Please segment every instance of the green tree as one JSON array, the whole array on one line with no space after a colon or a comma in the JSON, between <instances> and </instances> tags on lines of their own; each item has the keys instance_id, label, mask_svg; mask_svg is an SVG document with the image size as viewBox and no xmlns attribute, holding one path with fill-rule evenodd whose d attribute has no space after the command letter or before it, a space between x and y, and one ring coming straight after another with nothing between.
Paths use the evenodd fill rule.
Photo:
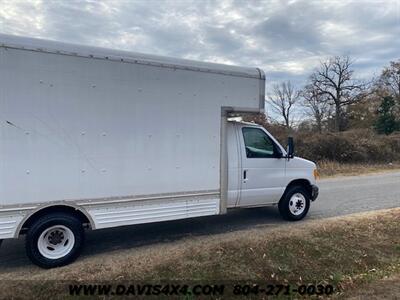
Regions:
<instances>
[{"instance_id":1,"label":"green tree","mask_svg":"<svg viewBox=\"0 0 400 300\"><path fill-rule=\"evenodd\" d=\"M383 134L387 134L387 135L393 132L398 129L399 125L396 120L396 118L394 114L395 102L392 96L387 96L385 97L384 97L382 102L378 110L378 118L375 124L375 128L378 133Z\"/></svg>"}]
</instances>

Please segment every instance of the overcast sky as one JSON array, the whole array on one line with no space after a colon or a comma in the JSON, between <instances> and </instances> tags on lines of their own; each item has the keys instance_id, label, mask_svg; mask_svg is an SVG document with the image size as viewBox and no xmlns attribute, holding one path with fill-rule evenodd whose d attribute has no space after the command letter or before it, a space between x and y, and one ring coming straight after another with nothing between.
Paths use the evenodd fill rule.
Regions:
<instances>
[{"instance_id":1,"label":"overcast sky","mask_svg":"<svg viewBox=\"0 0 400 300\"><path fill-rule=\"evenodd\" d=\"M200 0L160 1L143 0L139 1L89 1L61 0L57 1L43 0L22 1L14 0L0 0L0 32L69 42L122 49L154 54L231 64L262 67L266 71L268 83L290 79L300 86L320 60L332 55L348 54L356 59L356 70L359 77L371 76L379 73L380 69L391 60L400 59L400 0L390 1L361 0L349 1L274 1L246 1L232 0L204 1Z\"/></svg>"}]
</instances>

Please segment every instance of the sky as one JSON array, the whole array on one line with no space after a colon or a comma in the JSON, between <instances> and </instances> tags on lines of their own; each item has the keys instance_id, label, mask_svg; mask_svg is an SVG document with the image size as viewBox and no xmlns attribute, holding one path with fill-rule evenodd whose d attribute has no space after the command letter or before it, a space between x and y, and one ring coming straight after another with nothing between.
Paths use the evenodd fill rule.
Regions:
<instances>
[{"instance_id":1,"label":"sky","mask_svg":"<svg viewBox=\"0 0 400 300\"><path fill-rule=\"evenodd\" d=\"M300 87L305 83L310 73L322 60L334 55L350 55L355 61L354 66L356 74L359 78L367 78L379 74L380 70L392 60L400 60L400 0L391 1L359 0L350 1L270 0L266 1L224 0L211 1L205 0L156 1L152 0L91 1L87 0L34 0L30 1L8 0L0 0L0 33L11 34L42 38L66 42L119 49L191 59L237 65L262 67L267 75L267 90L273 84L288 80Z\"/></svg>"}]
</instances>

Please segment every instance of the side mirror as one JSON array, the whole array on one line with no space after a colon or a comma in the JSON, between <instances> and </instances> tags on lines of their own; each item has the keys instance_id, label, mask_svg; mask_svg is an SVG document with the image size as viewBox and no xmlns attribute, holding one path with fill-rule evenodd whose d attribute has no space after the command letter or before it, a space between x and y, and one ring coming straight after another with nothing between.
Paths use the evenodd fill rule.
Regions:
<instances>
[{"instance_id":1,"label":"side mirror","mask_svg":"<svg viewBox=\"0 0 400 300\"><path fill-rule=\"evenodd\" d=\"M288 137L287 155L287 159L288 157L289 159L294 157L294 144L293 137Z\"/></svg>"}]
</instances>

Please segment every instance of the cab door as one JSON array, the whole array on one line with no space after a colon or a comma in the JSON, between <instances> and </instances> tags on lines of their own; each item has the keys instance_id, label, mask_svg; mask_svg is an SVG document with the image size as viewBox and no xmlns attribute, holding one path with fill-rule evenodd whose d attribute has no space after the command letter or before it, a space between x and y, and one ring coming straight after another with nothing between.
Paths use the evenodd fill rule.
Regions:
<instances>
[{"instance_id":1,"label":"cab door","mask_svg":"<svg viewBox=\"0 0 400 300\"><path fill-rule=\"evenodd\" d=\"M251 126L240 126L238 130L240 142L241 164L241 188L239 206L256 206L275 203L278 202L285 189L285 172L286 160L283 156L283 152L281 148L262 127Z\"/></svg>"}]
</instances>

